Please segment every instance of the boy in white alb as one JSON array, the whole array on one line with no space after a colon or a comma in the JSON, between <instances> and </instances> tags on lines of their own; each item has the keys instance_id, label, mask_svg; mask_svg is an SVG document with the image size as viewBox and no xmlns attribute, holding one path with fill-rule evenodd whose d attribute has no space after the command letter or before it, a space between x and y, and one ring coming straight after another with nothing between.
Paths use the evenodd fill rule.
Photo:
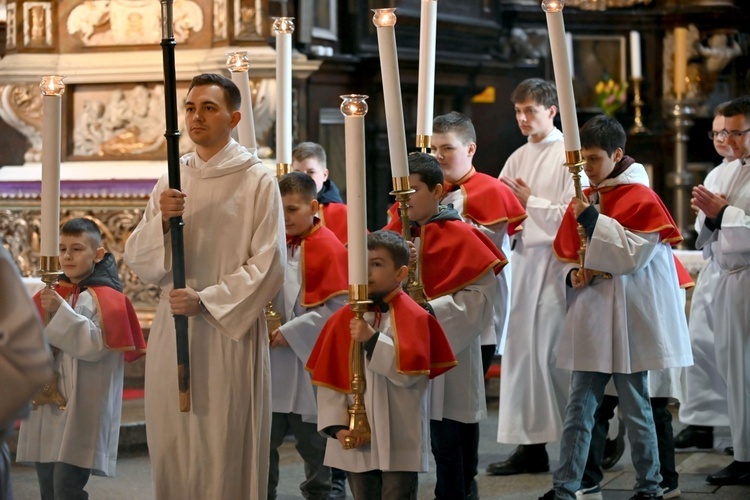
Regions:
<instances>
[{"instance_id":1,"label":"boy in white alb","mask_svg":"<svg viewBox=\"0 0 750 500\"><path fill-rule=\"evenodd\" d=\"M325 464L347 471L351 492L356 500L417 499L417 473L427 471L429 434L428 380L455 366L456 362L445 335L437 320L410 298L401 288L401 282L407 277L410 252L406 243L396 232L378 231L368 235L368 292L373 304L362 320L355 318L348 305L339 310L328 320L308 361L307 367L318 390L318 427L328 438ZM350 350L354 341L362 343L365 353L364 375L365 379L364 404L371 433L369 443L349 429L348 408L352 401ZM351 445L346 444L346 437L353 441Z\"/></svg>"},{"instance_id":2,"label":"boy in white alb","mask_svg":"<svg viewBox=\"0 0 750 500\"><path fill-rule=\"evenodd\" d=\"M306 499L328 499L331 487L329 468L324 466L325 440L317 431L317 407L311 379L304 367L321 330L328 318L344 304L348 285L346 267L346 249L329 229L324 227L315 216L318 206L314 179L304 173L292 172L279 179L287 236L287 265L283 287L274 300L275 309L281 314L283 324L270 333L272 416L268 499L275 499L279 476L279 447L290 430L296 438L296 449L304 460L306 480L299 486Z\"/></svg>"},{"instance_id":3,"label":"boy in white alb","mask_svg":"<svg viewBox=\"0 0 750 500\"><path fill-rule=\"evenodd\" d=\"M554 487L542 499L576 499L588 453L595 412L604 397L605 387L611 378L614 382L631 444L632 461L636 470L635 500L662 498L657 439L648 390L648 371L690 365L692 359L677 266L670 246L683 240L672 218L657 195L639 180L645 173L643 166L623 156L625 133L621 125L613 118L600 115L588 121L581 130L582 156L586 163L584 168L593 188L585 191L591 203L573 197L554 242L554 252L559 259L579 265L578 254L581 245L577 223L585 228L588 239L583 270L570 266L567 280L572 290L557 357L558 366L572 371L571 387L561 443L560 463L553 476Z\"/></svg>"},{"instance_id":4,"label":"boy in white alb","mask_svg":"<svg viewBox=\"0 0 750 500\"><path fill-rule=\"evenodd\" d=\"M468 117L456 111L433 118L432 149L443 171L447 183L441 204L452 206L464 221L476 226L486 235L507 258L511 256L510 238L519 231L526 214L518 199L506 184L475 169L473 159L477 146L474 126ZM503 355L510 306L511 266L505 266L497 276L497 287L493 312L495 331L487 330L480 340L482 352L483 371L486 375L495 354Z\"/></svg>"},{"instance_id":5,"label":"boy in white alb","mask_svg":"<svg viewBox=\"0 0 750 500\"><path fill-rule=\"evenodd\" d=\"M54 363L63 400L55 404L43 404L32 410L28 419L21 423L16 461L35 463L42 498L88 498L84 488L91 475L114 477L120 424L124 370L124 361L136 359L145 353L145 344L135 311L127 298L123 295L114 258L101 247L101 234L94 221L80 218L70 220L62 226L60 240L60 264L64 274L54 289L45 289L34 296L40 311L52 316L45 330L51 346L57 350Z\"/></svg>"}]
</instances>

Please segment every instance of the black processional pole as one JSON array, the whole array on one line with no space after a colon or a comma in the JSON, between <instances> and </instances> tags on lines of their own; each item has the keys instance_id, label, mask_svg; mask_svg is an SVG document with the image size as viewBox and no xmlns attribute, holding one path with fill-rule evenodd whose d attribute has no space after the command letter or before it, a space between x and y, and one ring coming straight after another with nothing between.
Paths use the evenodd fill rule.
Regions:
<instances>
[{"instance_id":1,"label":"black processional pole","mask_svg":"<svg viewBox=\"0 0 750 500\"><path fill-rule=\"evenodd\" d=\"M169 188L181 191L179 148L179 136L176 91L175 56L175 42L173 30L173 0L161 0L162 8L162 39L161 43L163 56L166 127L165 135L167 147L168 174ZM190 363L188 337L188 318L184 315L174 315L175 324L178 371L179 403L181 412L189 412L191 407L190 386ZM186 287L183 230L184 223L181 216L170 218L170 230L172 254L173 289L181 289Z\"/></svg>"}]
</instances>

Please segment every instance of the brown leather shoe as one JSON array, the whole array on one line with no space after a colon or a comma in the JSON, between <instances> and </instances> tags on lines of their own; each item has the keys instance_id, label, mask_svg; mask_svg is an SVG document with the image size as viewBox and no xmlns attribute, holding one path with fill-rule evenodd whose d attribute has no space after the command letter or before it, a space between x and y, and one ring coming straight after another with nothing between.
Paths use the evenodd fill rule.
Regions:
<instances>
[{"instance_id":1,"label":"brown leather shoe","mask_svg":"<svg viewBox=\"0 0 750 500\"><path fill-rule=\"evenodd\" d=\"M547 453L543 446L533 445L529 446L523 445L519 445L511 454L506 461L489 464L486 469L487 475L496 475L500 476L521 474L526 473L541 473L549 471L549 462Z\"/></svg>"}]
</instances>

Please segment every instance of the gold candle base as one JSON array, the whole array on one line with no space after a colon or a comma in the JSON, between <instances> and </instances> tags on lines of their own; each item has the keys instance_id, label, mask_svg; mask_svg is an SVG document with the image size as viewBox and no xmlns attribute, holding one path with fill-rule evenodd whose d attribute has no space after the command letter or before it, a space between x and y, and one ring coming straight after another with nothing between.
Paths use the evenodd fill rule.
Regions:
<instances>
[{"instance_id":1,"label":"gold candle base","mask_svg":"<svg viewBox=\"0 0 750 500\"><path fill-rule=\"evenodd\" d=\"M282 323L281 317L279 313L274 309L272 302L269 302L265 309L265 317L267 325L268 334L269 342L272 341L272 333L276 330L281 327Z\"/></svg>"},{"instance_id":2,"label":"gold candle base","mask_svg":"<svg viewBox=\"0 0 750 500\"><path fill-rule=\"evenodd\" d=\"M416 136L416 147L421 149L422 153L428 153L431 148L431 135L426 135L420 134Z\"/></svg>"},{"instance_id":3,"label":"gold candle base","mask_svg":"<svg viewBox=\"0 0 750 500\"><path fill-rule=\"evenodd\" d=\"M371 439L371 433L364 402L364 394L366 387L364 372L364 350L361 343L355 341L351 356L350 362L352 369L352 376L351 385L353 397L353 403L348 407L349 419L349 428L351 435L345 438L344 449L353 449L356 445L369 443ZM367 298L367 285L355 285L349 284L349 304L357 319L361 319L372 301Z\"/></svg>"},{"instance_id":4,"label":"gold candle base","mask_svg":"<svg viewBox=\"0 0 750 500\"><path fill-rule=\"evenodd\" d=\"M644 103L641 99L641 94L640 89L642 78L633 78L634 97L633 104L635 108L634 125L630 128L629 133L634 135L648 133L648 129L643 125L642 118L642 111L641 109Z\"/></svg>"},{"instance_id":5,"label":"gold candle base","mask_svg":"<svg viewBox=\"0 0 750 500\"><path fill-rule=\"evenodd\" d=\"M292 164L290 163L277 163L277 177L281 177L292 172Z\"/></svg>"},{"instance_id":6,"label":"gold candle base","mask_svg":"<svg viewBox=\"0 0 750 500\"><path fill-rule=\"evenodd\" d=\"M58 407L59 410L65 410L67 402L59 388L59 373L55 373L53 379L44 386L34 397L31 401L32 405L32 409L36 410L40 405L50 404ZM53 289L53 285L58 281L59 276L63 274L60 267L59 256L40 256L40 275L42 280L45 284L45 289ZM52 315L45 311L44 319L46 325L50 322ZM60 351L52 346L53 357Z\"/></svg>"}]
</instances>

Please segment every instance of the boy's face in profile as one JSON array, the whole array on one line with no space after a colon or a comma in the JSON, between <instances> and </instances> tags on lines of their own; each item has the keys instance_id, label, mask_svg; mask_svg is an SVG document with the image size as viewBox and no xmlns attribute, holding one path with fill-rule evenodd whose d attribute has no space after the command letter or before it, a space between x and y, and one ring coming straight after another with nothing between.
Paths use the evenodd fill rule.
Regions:
<instances>
[{"instance_id":1,"label":"boy's face in profile","mask_svg":"<svg viewBox=\"0 0 750 500\"><path fill-rule=\"evenodd\" d=\"M725 118L720 115L715 117L712 124L713 140L713 144L717 153L728 161L733 161L735 158L732 149L727 142L727 135L725 132Z\"/></svg>"},{"instance_id":2,"label":"boy's face in profile","mask_svg":"<svg viewBox=\"0 0 750 500\"><path fill-rule=\"evenodd\" d=\"M316 199L309 200L303 195L299 193L287 193L282 196L286 234L289 236L299 236L309 229L313 224L314 217L318 210L318 203Z\"/></svg>"},{"instance_id":3,"label":"boy's face in profile","mask_svg":"<svg viewBox=\"0 0 750 500\"><path fill-rule=\"evenodd\" d=\"M430 191L428 187L422 180L420 174L412 174L409 176L410 182L410 187L416 191L410 199L408 212L410 220L417 222L422 225L428 221L431 217L437 213L439 201L442 196L443 190L442 185L435 186L434 190Z\"/></svg>"},{"instance_id":4,"label":"boy's face in profile","mask_svg":"<svg viewBox=\"0 0 750 500\"><path fill-rule=\"evenodd\" d=\"M60 234L59 249L59 257L62 270L72 283L76 284L92 274L95 264L103 259L105 252L104 248L99 246L93 237L85 233L75 235L65 234Z\"/></svg>"},{"instance_id":5,"label":"boy's face in profile","mask_svg":"<svg viewBox=\"0 0 750 500\"><path fill-rule=\"evenodd\" d=\"M438 161L447 181L453 183L465 176L472 166L473 158L476 151L476 145L473 141L465 145L462 141L456 134L450 132L446 133L434 133L431 139L431 152Z\"/></svg>"},{"instance_id":6,"label":"boy's face in profile","mask_svg":"<svg viewBox=\"0 0 750 500\"><path fill-rule=\"evenodd\" d=\"M328 179L329 171L313 156L301 161L293 160L292 167L293 171L306 173L315 181L317 192L320 192L323 187L324 182Z\"/></svg>"},{"instance_id":7,"label":"boy's face in profile","mask_svg":"<svg viewBox=\"0 0 750 500\"><path fill-rule=\"evenodd\" d=\"M600 148L592 147L594 148L581 148L582 156L585 162L584 169L591 185L596 186L606 179L613 170L615 166L622 158L623 152L621 148L617 148L612 155L608 155L606 151Z\"/></svg>"},{"instance_id":8,"label":"boy's face in profile","mask_svg":"<svg viewBox=\"0 0 750 500\"><path fill-rule=\"evenodd\" d=\"M368 293L371 295L385 295L397 287L401 286L401 282L406 278L408 271L406 266L397 267L392 256L388 250L384 248L375 248L368 251Z\"/></svg>"}]
</instances>

